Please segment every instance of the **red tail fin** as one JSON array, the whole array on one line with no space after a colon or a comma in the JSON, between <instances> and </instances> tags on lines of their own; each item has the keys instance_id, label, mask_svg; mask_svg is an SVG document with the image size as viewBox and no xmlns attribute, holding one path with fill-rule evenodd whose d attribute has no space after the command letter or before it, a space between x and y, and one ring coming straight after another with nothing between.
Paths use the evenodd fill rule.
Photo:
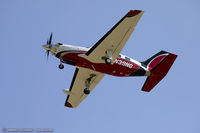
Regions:
<instances>
[{"instance_id":1,"label":"red tail fin","mask_svg":"<svg viewBox=\"0 0 200 133\"><path fill-rule=\"evenodd\" d=\"M146 65L150 72L150 76L147 77L146 81L143 86L142 91L146 91L147 92L151 91L153 87L154 87L165 77L175 60L177 56L177 55L163 51L161 51L149 59L143 62L141 62L145 65Z\"/></svg>"}]
</instances>

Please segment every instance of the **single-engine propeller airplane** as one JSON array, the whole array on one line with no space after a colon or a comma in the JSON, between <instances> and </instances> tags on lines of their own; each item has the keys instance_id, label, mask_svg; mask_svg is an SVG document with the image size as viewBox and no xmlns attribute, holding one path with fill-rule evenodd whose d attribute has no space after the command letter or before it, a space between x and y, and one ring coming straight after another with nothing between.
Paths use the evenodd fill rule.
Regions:
<instances>
[{"instance_id":1,"label":"single-engine propeller airplane","mask_svg":"<svg viewBox=\"0 0 200 133\"><path fill-rule=\"evenodd\" d=\"M75 108L82 102L106 74L122 77L135 76L147 76L146 82L145 82L141 90L147 92L151 91L153 87L157 85L166 75L174 62L177 56L177 55L165 51L161 51L145 61L141 62L135 60L120 53L133 31L136 25L144 12L140 10L131 10L111 29L93 46L89 48L69 45L60 43L52 44L52 32L47 44L43 45L43 48L46 49L47 57L49 56L49 52L60 60L59 68L63 70L64 66L63 63L69 64L77 67L76 68L72 82L69 90L63 90L63 93L68 94L65 104L66 107Z\"/></svg>"}]
</instances>

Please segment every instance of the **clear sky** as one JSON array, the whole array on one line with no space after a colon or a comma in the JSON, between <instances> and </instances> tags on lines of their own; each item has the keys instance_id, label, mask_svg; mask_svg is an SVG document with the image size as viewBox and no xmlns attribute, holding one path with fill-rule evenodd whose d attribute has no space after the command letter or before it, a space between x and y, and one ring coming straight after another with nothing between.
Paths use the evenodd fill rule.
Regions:
<instances>
[{"instance_id":1,"label":"clear sky","mask_svg":"<svg viewBox=\"0 0 200 133\"><path fill-rule=\"evenodd\" d=\"M78 133L82 132L93 133L100 133L104 132L111 133L200 133L200 99L199 74L200 24L200 2L197 0L103 0L87 0L81 1L73 0L0 0L0 38L1 48L0 57L1 63L0 68L0 81L1 85L0 90L0 133L3 128L52 128L57 133ZM100 82L94 90L76 109L72 109L64 107L64 103L67 96L62 93L62 89L69 89L74 72L75 67L66 64L64 70L58 70L59 60L52 56L46 61L45 51L41 46L45 44L51 32L54 32L53 42L58 44L58 42L89 47L93 45L116 23L131 9L140 9L145 11L134 32L122 51L122 53L139 61L145 60L161 50L165 50L177 54L178 57L168 74L150 93L140 91L146 77L136 77L122 78L106 75L104 79Z\"/></svg>"}]
</instances>

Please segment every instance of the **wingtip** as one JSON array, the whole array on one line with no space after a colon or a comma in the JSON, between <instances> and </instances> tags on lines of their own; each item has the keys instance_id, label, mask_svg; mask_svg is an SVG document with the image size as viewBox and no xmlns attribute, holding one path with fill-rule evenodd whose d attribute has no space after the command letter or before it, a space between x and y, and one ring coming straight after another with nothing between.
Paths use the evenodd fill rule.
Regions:
<instances>
[{"instance_id":1,"label":"wingtip","mask_svg":"<svg viewBox=\"0 0 200 133\"><path fill-rule=\"evenodd\" d=\"M66 102L65 105L66 107L73 108L71 104L68 102Z\"/></svg>"},{"instance_id":2,"label":"wingtip","mask_svg":"<svg viewBox=\"0 0 200 133\"><path fill-rule=\"evenodd\" d=\"M141 12L143 11L141 10L130 10L127 15L127 17L131 17L136 15L140 13Z\"/></svg>"}]
</instances>

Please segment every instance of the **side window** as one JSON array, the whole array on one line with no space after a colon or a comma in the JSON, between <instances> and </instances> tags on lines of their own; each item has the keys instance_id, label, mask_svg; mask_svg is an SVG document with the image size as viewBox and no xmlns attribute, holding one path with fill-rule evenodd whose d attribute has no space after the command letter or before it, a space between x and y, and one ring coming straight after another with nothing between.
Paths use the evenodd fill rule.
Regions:
<instances>
[{"instance_id":1,"label":"side window","mask_svg":"<svg viewBox=\"0 0 200 133\"><path fill-rule=\"evenodd\" d=\"M129 57L125 57L125 60L130 61L130 58Z\"/></svg>"},{"instance_id":2,"label":"side window","mask_svg":"<svg viewBox=\"0 0 200 133\"><path fill-rule=\"evenodd\" d=\"M119 53L118 57L121 58L121 55Z\"/></svg>"},{"instance_id":3,"label":"side window","mask_svg":"<svg viewBox=\"0 0 200 133\"><path fill-rule=\"evenodd\" d=\"M59 47L61 45L62 45L64 44L58 43L54 46Z\"/></svg>"}]
</instances>

